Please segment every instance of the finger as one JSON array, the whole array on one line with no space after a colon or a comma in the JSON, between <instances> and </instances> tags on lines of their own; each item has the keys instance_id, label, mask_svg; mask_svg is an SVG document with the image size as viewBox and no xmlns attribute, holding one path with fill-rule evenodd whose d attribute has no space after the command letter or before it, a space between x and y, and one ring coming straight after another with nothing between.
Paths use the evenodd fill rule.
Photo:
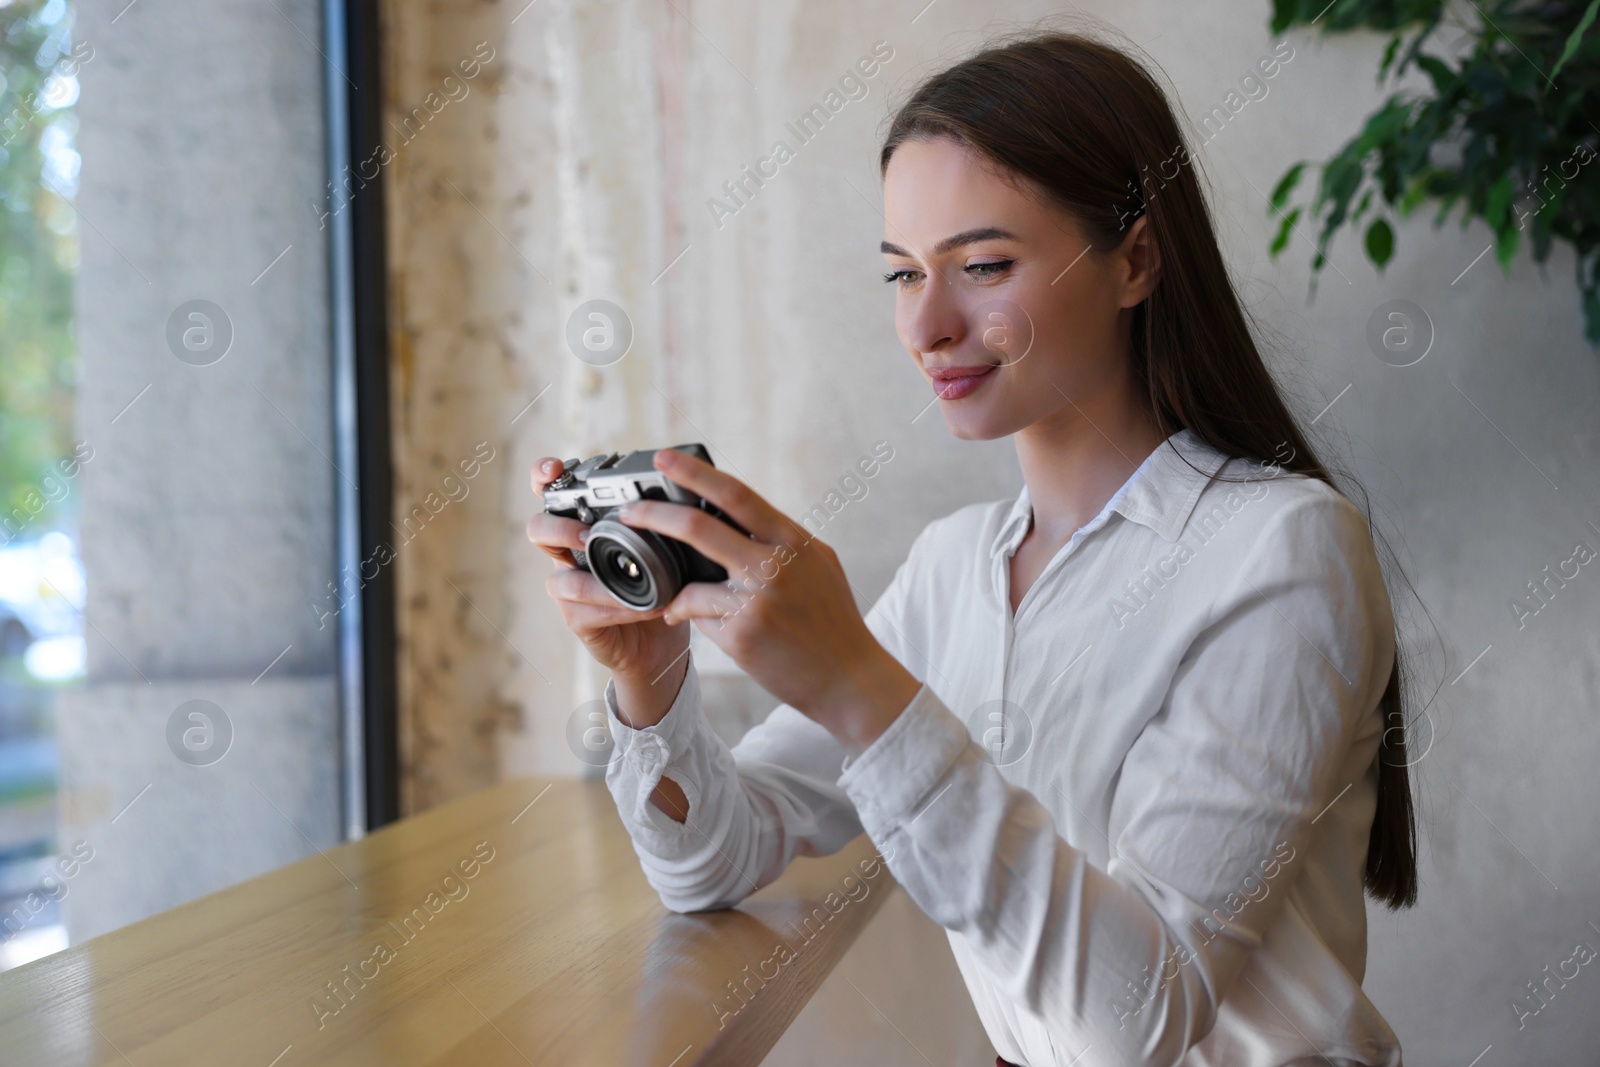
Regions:
<instances>
[{"instance_id":1,"label":"finger","mask_svg":"<svg viewBox=\"0 0 1600 1067\"><path fill-rule=\"evenodd\" d=\"M584 547L583 537L590 527L576 519L547 513L532 516L526 525L526 531L529 539L543 547L556 547L576 550Z\"/></svg>"},{"instance_id":2,"label":"finger","mask_svg":"<svg viewBox=\"0 0 1600 1067\"><path fill-rule=\"evenodd\" d=\"M695 582L684 586L676 596L663 609L663 621L675 625L689 619L708 619L721 620L736 614L750 602L755 593L734 583Z\"/></svg>"},{"instance_id":3,"label":"finger","mask_svg":"<svg viewBox=\"0 0 1600 1067\"><path fill-rule=\"evenodd\" d=\"M658 617L662 609L638 611L620 604L590 572L574 568L553 570L546 580L546 591L554 599L568 605L604 609L608 621L592 625L608 625L624 621L638 621L643 618Z\"/></svg>"},{"instance_id":4,"label":"finger","mask_svg":"<svg viewBox=\"0 0 1600 1067\"><path fill-rule=\"evenodd\" d=\"M796 539L798 527L795 523L739 479L691 455L667 448L656 451L653 461L654 465L676 483L708 500L726 513L759 540L773 543Z\"/></svg>"},{"instance_id":5,"label":"finger","mask_svg":"<svg viewBox=\"0 0 1600 1067\"><path fill-rule=\"evenodd\" d=\"M615 517L629 527L648 529L689 545L731 572L758 566L773 552L773 546L752 539L721 520L695 507L661 501L647 500L633 502L618 510Z\"/></svg>"},{"instance_id":6,"label":"finger","mask_svg":"<svg viewBox=\"0 0 1600 1067\"><path fill-rule=\"evenodd\" d=\"M574 552L584 547L582 536L590 528L578 520L544 513L532 517L526 525L527 537L552 558L576 566Z\"/></svg>"},{"instance_id":7,"label":"finger","mask_svg":"<svg viewBox=\"0 0 1600 1067\"><path fill-rule=\"evenodd\" d=\"M535 493L542 493L545 486L559 477L562 472L562 465L563 461L556 457L548 456L542 458L532 467L531 478L532 488Z\"/></svg>"},{"instance_id":8,"label":"finger","mask_svg":"<svg viewBox=\"0 0 1600 1067\"><path fill-rule=\"evenodd\" d=\"M660 619L663 613L662 608L646 612L634 611L609 600L607 606L565 601L557 601L562 610L564 623L576 633L599 630L606 628Z\"/></svg>"}]
</instances>

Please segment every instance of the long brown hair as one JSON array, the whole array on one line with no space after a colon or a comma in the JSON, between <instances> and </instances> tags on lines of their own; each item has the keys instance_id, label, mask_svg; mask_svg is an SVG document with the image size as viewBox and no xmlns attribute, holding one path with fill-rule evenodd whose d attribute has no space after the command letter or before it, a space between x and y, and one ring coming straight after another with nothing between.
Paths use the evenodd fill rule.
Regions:
<instances>
[{"instance_id":1,"label":"long brown hair","mask_svg":"<svg viewBox=\"0 0 1600 1067\"><path fill-rule=\"evenodd\" d=\"M1307 441L1264 363L1218 246L1206 201L1167 97L1145 67L1119 48L1076 33L1046 32L994 44L923 81L893 117L880 154L880 172L886 172L893 151L905 141L947 136L1036 185L1078 222L1092 250L1117 249L1133 221L1143 215L1162 262L1162 276L1151 295L1134 309L1130 342L1134 371L1147 387L1151 412L1169 435L1184 427L1222 453L1270 462L1342 490ZM1418 890L1415 817L1406 754L1404 679L1398 632L1394 665L1380 704L1386 728L1380 740L1377 799L1363 878L1367 893L1392 909L1414 905Z\"/></svg>"}]
</instances>

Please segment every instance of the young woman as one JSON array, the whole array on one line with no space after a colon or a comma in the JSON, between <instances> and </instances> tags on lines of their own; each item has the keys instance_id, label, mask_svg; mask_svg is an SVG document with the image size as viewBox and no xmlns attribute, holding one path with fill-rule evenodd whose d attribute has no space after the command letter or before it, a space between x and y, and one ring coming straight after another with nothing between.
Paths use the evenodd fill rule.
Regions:
<instances>
[{"instance_id":1,"label":"young woman","mask_svg":"<svg viewBox=\"0 0 1600 1067\"><path fill-rule=\"evenodd\" d=\"M681 453L659 452L658 469L735 517L749 537L696 509L650 500L631 506L622 521L688 543L729 570L728 584L692 583L661 611L622 608L571 558L589 528L572 519L536 516L528 535L557 561L547 586L568 624L613 676L604 693L618 750L606 777L651 883L674 911L728 907L779 876L794 856L833 853L865 830L908 895L943 928L1001 1064L1400 1064L1398 1040L1360 988L1367 948L1363 891L1394 908L1415 901L1416 871L1394 620L1366 520L1314 455L1265 369L1220 255L1192 161L1162 90L1122 51L1077 35L1048 34L993 47L929 78L897 113L882 151L888 259L900 341L929 381L948 429L960 439L1012 438L1026 485L1015 499L973 504L929 524L864 619L834 552L735 478ZM688 646L690 620L783 704L730 751L707 726ZM551 458L534 471L536 491L561 471Z\"/></svg>"}]
</instances>

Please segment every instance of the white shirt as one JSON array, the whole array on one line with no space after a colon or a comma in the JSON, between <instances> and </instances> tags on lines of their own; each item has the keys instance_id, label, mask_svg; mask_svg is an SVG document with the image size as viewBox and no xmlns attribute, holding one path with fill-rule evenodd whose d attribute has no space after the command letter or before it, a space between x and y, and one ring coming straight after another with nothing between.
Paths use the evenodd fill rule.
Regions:
<instances>
[{"instance_id":1,"label":"white shirt","mask_svg":"<svg viewBox=\"0 0 1600 1067\"><path fill-rule=\"evenodd\" d=\"M1029 496L967 506L928 525L865 620L873 634L923 684L904 711L853 763L826 729L784 703L729 750L706 722L693 663L670 710L655 726L635 731L618 720L614 684L604 694L617 747L605 776L649 881L669 909L682 912L730 906L782 874L793 856L832 854L865 830L916 905L943 928L991 1042L1005 1059L1030 1067L1181 1063L1185 1065L1401 1064L1397 1037L1360 989L1367 946L1362 874L1376 795L1380 703L1394 658L1394 621L1366 523L1357 507L1317 480L1214 451L1184 429L1160 446L1099 513L1058 551L1011 614L1008 561L1031 525ZM678 824L648 802L663 772L680 784L689 802L688 824Z\"/></svg>"}]
</instances>

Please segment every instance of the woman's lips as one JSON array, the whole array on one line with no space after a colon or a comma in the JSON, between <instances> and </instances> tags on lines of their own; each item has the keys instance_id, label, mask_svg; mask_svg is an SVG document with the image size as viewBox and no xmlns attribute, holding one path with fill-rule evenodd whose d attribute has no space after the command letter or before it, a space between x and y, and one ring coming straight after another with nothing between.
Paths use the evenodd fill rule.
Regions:
<instances>
[{"instance_id":1,"label":"woman's lips","mask_svg":"<svg viewBox=\"0 0 1600 1067\"><path fill-rule=\"evenodd\" d=\"M980 387L998 366L993 364L981 364L940 368L928 372L935 392L940 399L955 400L969 395Z\"/></svg>"}]
</instances>

